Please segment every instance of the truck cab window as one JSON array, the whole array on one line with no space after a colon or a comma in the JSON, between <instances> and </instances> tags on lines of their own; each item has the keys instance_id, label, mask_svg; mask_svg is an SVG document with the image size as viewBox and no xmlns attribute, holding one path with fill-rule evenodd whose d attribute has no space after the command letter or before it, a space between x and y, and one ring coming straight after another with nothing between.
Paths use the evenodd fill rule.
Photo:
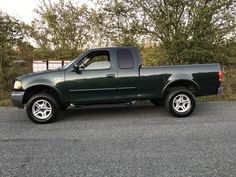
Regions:
<instances>
[{"instance_id":1,"label":"truck cab window","mask_svg":"<svg viewBox=\"0 0 236 177\"><path fill-rule=\"evenodd\" d=\"M81 63L80 64L81 67L85 70L96 70L109 69L111 67L109 53L108 51L96 51L98 52L93 52L89 54L85 57L83 58Z\"/></svg>"},{"instance_id":2,"label":"truck cab window","mask_svg":"<svg viewBox=\"0 0 236 177\"><path fill-rule=\"evenodd\" d=\"M119 68L124 69L130 69L134 67L134 61L133 56L130 50L128 49L119 49L117 52L118 60Z\"/></svg>"}]
</instances>

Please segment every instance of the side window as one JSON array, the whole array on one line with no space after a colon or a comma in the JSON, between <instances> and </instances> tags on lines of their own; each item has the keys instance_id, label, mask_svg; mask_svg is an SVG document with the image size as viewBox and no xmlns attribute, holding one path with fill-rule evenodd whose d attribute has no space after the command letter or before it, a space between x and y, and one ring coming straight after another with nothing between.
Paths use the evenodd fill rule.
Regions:
<instances>
[{"instance_id":1,"label":"side window","mask_svg":"<svg viewBox=\"0 0 236 177\"><path fill-rule=\"evenodd\" d=\"M117 52L118 60L119 68L124 69L130 69L134 67L134 63L133 56L130 50L128 49L119 49Z\"/></svg>"},{"instance_id":2,"label":"side window","mask_svg":"<svg viewBox=\"0 0 236 177\"><path fill-rule=\"evenodd\" d=\"M82 60L81 64L80 62L80 67L81 67L85 70L96 70L109 69L111 67L109 53L108 51L96 51L98 52L93 52L89 54L83 59Z\"/></svg>"}]
</instances>

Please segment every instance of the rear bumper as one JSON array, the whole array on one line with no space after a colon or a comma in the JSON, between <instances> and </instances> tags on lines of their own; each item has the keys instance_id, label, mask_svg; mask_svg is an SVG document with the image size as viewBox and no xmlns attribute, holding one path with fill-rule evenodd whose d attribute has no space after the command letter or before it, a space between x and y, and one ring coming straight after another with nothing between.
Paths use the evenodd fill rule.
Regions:
<instances>
[{"instance_id":1,"label":"rear bumper","mask_svg":"<svg viewBox=\"0 0 236 177\"><path fill-rule=\"evenodd\" d=\"M13 91L11 94L11 100L13 105L19 108L23 108L24 107L23 104L24 91Z\"/></svg>"},{"instance_id":2,"label":"rear bumper","mask_svg":"<svg viewBox=\"0 0 236 177\"><path fill-rule=\"evenodd\" d=\"M217 93L218 94L222 94L224 89L222 88L224 87L219 87Z\"/></svg>"}]
</instances>

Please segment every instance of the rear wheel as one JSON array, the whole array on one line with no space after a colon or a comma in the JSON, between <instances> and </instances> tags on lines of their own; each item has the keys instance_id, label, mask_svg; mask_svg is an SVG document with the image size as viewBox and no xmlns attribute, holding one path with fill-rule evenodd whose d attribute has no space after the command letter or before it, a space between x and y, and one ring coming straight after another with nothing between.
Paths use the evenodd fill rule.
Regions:
<instances>
[{"instance_id":1,"label":"rear wheel","mask_svg":"<svg viewBox=\"0 0 236 177\"><path fill-rule=\"evenodd\" d=\"M28 102L26 107L26 111L29 118L33 121L40 124L47 123L51 122L55 120L59 112L59 106L55 99L49 94L45 93L41 93L32 97Z\"/></svg>"},{"instance_id":2,"label":"rear wheel","mask_svg":"<svg viewBox=\"0 0 236 177\"><path fill-rule=\"evenodd\" d=\"M188 116L194 111L196 103L195 98L195 97L191 92L186 89L174 89L170 91L166 98L166 100L165 104L168 110L174 115L178 117L186 117Z\"/></svg>"}]
</instances>

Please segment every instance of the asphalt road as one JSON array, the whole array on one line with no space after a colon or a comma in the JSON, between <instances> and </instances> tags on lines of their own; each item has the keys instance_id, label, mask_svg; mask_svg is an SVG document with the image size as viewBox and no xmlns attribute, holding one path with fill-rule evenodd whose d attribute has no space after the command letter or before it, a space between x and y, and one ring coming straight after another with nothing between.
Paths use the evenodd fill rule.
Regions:
<instances>
[{"instance_id":1,"label":"asphalt road","mask_svg":"<svg viewBox=\"0 0 236 177\"><path fill-rule=\"evenodd\" d=\"M0 108L0 176L3 177L13 176L18 177L34 177L41 176L46 177L61 176L66 177L73 176L86 176L109 177L116 176L137 177L166 176L171 177L178 176L185 177L196 176L209 177L213 176L226 177L236 177L236 102L218 102L214 103L198 103L196 110L191 117L180 119L174 118L168 114L164 108L152 106L151 104L139 105L135 107L121 108L112 108L77 110L69 110L62 113L57 122L51 124L39 125L32 123L27 117L24 110L19 110L15 108Z\"/></svg>"}]
</instances>

